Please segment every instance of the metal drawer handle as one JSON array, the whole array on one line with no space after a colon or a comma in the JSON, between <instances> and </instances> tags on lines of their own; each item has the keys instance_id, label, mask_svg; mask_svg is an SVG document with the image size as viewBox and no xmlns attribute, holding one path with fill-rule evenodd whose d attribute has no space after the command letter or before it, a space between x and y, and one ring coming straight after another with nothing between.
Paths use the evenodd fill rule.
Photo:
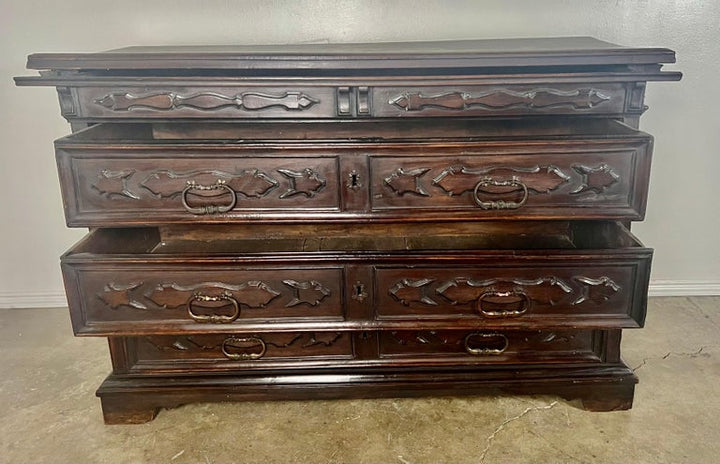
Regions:
<instances>
[{"instance_id":1,"label":"metal drawer handle","mask_svg":"<svg viewBox=\"0 0 720 464\"><path fill-rule=\"evenodd\" d=\"M238 337L231 337L224 340L222 344L222 353L228 358L233 360L258 359L264 356L266 352L266 344L260 337L246 337L242 338ZM250 352L232 353L228 352L228 348L230 347L238 349L247 349L255 346L259 347L259 352Z\"/></svg>"},{"instance_id":2,"label":"metal drawer handle","mask_svg":"<svg viewBox=\"0 0 720 464\"><path fill-rule=\"evenodd\" d=\"M497 355L501 354L507 349L509 342L508 338L504 335L499 333L491 333L475 332L467 335L464 341L464 346L467 353L473 355Z\"/></svg>"},{"instance_id":3,"label":"metal drawer handle","mask_svg":"<svg viewBox=\"0 0 720 464\"><path fill-rule=\"evenodd\" d=\"M188 181L186 186L181 195L182 200L182 204L188 212L198 215L224 213L228 212L235 207L237 200L237 196L234 190L226 184L224 180L218 179L216 183L208 186L199 184L194 181ZM206 191L215 190L226 190L231 196L231 201L226 205L206 205L194 207L189 205L187 195L192 190Z\"/></svg>"},{"instance_id":4,"label":"metal drawer handle","mask_svg":"<svg viewBox=\"0 0 720 464\"><path fill-rule=\"evenodd\" d=\"M517 209L523 206L527 201L529 193L527 185L520 181L517 177L513 176L512 180L506 180L502 181L489 178L484 178L475 186L473 194L475 202L483 209ZM484 191L483 189L488 186L511 187L516 187L513 191L520 189L523 193L522 197L519 202L501 200L495 201L484 201L479 198L479 193Z\"/></svg>"},{"instance_id":5,"label":"metal drawer handle","mask_svg":"<svg viewBox=\"0 0 720 464\"><path fill-rule=\"evenodd\" d=\"M190 298L187 303L188 314L194 321L202 323L230 323L237 319L240 313L240 307L236 299L230 294L226 293L216 296L211 296L198 293L194 293ZM217 314L208 315L198 314L193 311L193 303L196 302L208 302L227 301L231 303L233 307L233 312L229 315L215 315Z\"/></svg>"},{"instance_id":6,"label":"metal drawer handle","mask_svg":"<svg viewBox=\"0 0 720 464\"><path fill-rule=\"evenodd\" d=\"M489 291L482 294L478 300L478 310L484 315L490 317L510 317L522 315L527 312L531 305L532 301L525 292L515 290L505 292ZM490 298L498 299L501 301L494 301L495 305L510 306L517 305L519 297L522 302L520 309L494 309L492 310L483 308L483 303L487 303Z\"/></svg>"}]
</instances>

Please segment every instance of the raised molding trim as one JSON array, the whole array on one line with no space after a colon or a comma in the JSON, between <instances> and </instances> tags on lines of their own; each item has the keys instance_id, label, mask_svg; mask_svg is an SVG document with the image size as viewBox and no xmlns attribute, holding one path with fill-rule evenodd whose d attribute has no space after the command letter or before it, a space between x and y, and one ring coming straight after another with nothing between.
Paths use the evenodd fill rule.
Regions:
<instances>
[{"instance_id":1,"label":"raised molding trim","mask_svg":"<svg viewBox=\"0 0 720 464\"><path fill-rule=\"evenodd\" d=\"M720 280L651 280L648 294L652 297L669 296L720 296ZM0 309L27 308L50 308L54 307L63 308L67 306L67 301L64 292L60 291L52 292L0 292Z\"/></svg>"}]
</instances>

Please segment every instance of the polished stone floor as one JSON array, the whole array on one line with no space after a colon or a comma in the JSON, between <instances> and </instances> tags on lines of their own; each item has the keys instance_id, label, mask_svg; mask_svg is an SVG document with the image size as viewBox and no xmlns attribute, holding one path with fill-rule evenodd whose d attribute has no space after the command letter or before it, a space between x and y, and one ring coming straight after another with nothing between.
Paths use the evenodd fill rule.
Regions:
<instances>
[{"instance_id":1,"label":"polished stone floor","mask_svg":"<svg viewBox=\"0 0 720 464\"><path fill-rule=\"evenodd\" d=\"M105 426L94 391L110 369L105 339L73 338L65 309L0 310L0 462L23 463L227 463L232 462L265 463L434 463L531 462L720 463L720 297L652 298L645 330L627 331L623 341L624 357L640 378L632 411L591 414L555 397L491 397L198 404L162 411L152 423L129 426Z\"/></svg>"}]
</instances>

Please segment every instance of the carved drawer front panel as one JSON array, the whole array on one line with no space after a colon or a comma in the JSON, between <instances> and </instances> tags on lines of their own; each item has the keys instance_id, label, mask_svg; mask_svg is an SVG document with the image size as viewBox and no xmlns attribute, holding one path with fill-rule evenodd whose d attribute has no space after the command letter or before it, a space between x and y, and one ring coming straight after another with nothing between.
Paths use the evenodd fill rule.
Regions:
<instances>
[{"instance_id":1,"label":"carved drawer front panel","mask_svg":"<svg viewBox=\"0 0 720 464\"><path fill-rule=\"evenodd\" d=\"M135 337L125 339L126 347L132 361L132 367L137 371L178 371L191 368L195 371L225 371L241 368L246 369L276 367L280 365L295 365L299 367L309 367L333 361L353 359L352 336L350 332L254 332L241 334L183 335Z\"/></svg>"},{"instance_id":2,"label":"carved drawer front panel","mask_svg":"<svg viewBox=\"0 0 720 464\"><path fill-rule=\"evenodd\" d=\"M230 153L222 157L201 155L179 155L173 159L145 154L123 153L122 157L107 157L93 153L58 151L58 161L63 167L63 192L66 199L68 224L117 225L119 221L131 223L150 219L152 223L187 221L217 222L265 215L338 210L340 202L337 158L332 156L304 158L276 157L244 157Z\"/></svg>"},{"instance_id":3,"label":"carved drawer front panel","mask_svg":"<svg viewBox=\"0 0 720 464\"><path fill-rule=\"evenodd\" d=\"M397 362L416 363L430 362L439 364L457 362L487 364L563 362L602 362L602 339L604 332L588 330L528 331L507 331L485 330L468 331L452 330L421 330L419 331L384 331L379 334L380 357L392 359Z\"/></svg>"},{"instance_id":4,"label":"carved drawer front panel","mask_svg":"<svg viewBox=\"0 0 720 464\"><path fill-rule=\"evenodd\" d=\"M583 153L562 152L561 148L556 152L505 154L481 153L475 156L448 156L386 157L374 156L371 160L371 168L374 174L371 197L373 211L385 214L401 214L404 209L441 211L445 214L460 214L472 212L474 216L492 217L503 216L535 217L539 216L574 217L624 217L638 219L644 216L647 192L647 176L651 155L649 145L642 145L633 149L593 150Z\"/></svg>"},{"instance_id":5,"label":"carved drawer front panel","mask_svg":"<svg viewBox=\"0 0 720 464\"><path fill-rule=\"evenodd\" d=\"M573 326L614 328L642 326L645 315L642 292L646 284L641 276L646 275L648 263L604 263L600 260L590 259L583 266L561 265L542 267L529 267L495 264L464 268L376 268L377 303L375 316L381 320L413 320L474 319L484 327Z\"/></svg>"},{"instance_id":6,"label":"carved drawer front panel","mask_svg":"<svg viewBox=\"0 0 720 464\"><path fill-rule=\"evenodd\" d=\"M201 268L194 269L188 263L185 270L164 269L149 265L143 270L124 268L113 270L78 270L76 275L79 291L79 303L72 306L71 313L76 331L92 334L128 333L134 330L181 330L193 332L222 331L245 324L269 324L292 321L343 321L345 312L342 297L342 269L285 268L275 269ZM67 279L71 271L64 268Z\"/></svg>"},{"instance_id":7,"label":"carved drawer front panel","mask_svg":"<svg viewBox=\"0 0 720 464\"><path fill-rule=\"evenodd\" d=\"M431 87L404 88L400 87L372 87L370 100L373 116L384 117L472 116L520 115L533 114L618 114L624 112L626 89L623 84L605 83L583 83L578 84L479 86Z\"/></svg>"},{"instance_id":8,"label":"carved drawer front panel","mask_svg":"<svg viewBox=\"0 0 720 464\"><path fill-rule=\"evenodd\" d=\"M332 117L336 115L335 89L328 87L294 87L290 86L276 87L162 87L80 87L76 89L78 105L77 116L81 118L119 118L130 119L137 118L164 119L177 118L208 119L231 118L295 118Z\"/></svg>"}]
</instances>

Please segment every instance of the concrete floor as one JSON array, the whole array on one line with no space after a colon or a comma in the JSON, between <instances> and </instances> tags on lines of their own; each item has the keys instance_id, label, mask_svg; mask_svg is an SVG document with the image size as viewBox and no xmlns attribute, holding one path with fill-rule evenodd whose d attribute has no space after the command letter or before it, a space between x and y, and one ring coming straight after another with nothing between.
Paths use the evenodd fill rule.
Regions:
<instances>
[{"instance_id":1,"label":"concrete floor","mask_svg":"<svg viewBox=\"0 0 720 464\"><path fill-rule=\"evenodd\" d=\"M65 309L0 310L0 412L0 462L123 463L127 462L206 463L246 462L305 463L336 462L354 463L513 462L693 462L720 462L720 297L651 299L646 330L627 331L623 341L624 359L636 369L641 381L636 390L635 407L630 411L591 414L554 397L503 397L198 404L162 411L152 423L130 426L105 426L94 391L110 370L105 339L73 338Z\"/></svg>"}]
</instances>

